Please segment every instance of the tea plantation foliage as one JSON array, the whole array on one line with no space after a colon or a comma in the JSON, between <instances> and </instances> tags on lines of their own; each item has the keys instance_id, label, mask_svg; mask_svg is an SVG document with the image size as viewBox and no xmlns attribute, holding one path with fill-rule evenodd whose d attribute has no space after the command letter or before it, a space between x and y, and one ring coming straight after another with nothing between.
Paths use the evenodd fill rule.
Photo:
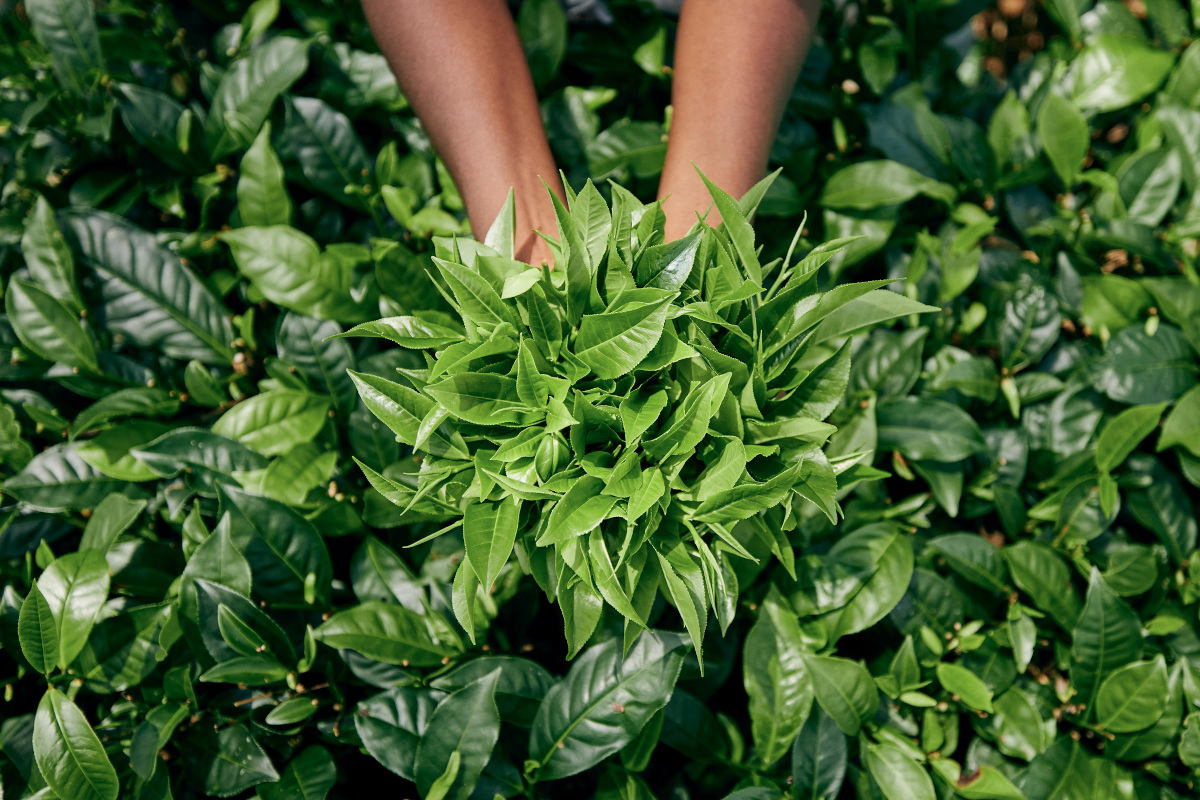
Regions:
<instances>
[{"instance_id":1,"label":"tea plantation foliage","mask_svg":"<svg viewBox=\"0 0 1200 800\"><path fill-rule=\"evenodd\" d=\"M669 129L671 19L634 0L609 0L614 25L568 24L554 0L524 0L517 10L553 148L572 190L552 236L559 266L550 274L513 261L511 210L472 240L457 193L351 3L315 0L149 4L104 0L5 0L0 5L0 252L7 358L0 370L0 795L7 798L511 798L1163 800L1192 797L1200 763L1200 567L1194 499L1200 480L1200 43L1200 5L1172 0L896 0L829 3L771 156L780 173L741 199L712 190L725 224L667 243L653 195Z\"/></svg>"}]
</instances>

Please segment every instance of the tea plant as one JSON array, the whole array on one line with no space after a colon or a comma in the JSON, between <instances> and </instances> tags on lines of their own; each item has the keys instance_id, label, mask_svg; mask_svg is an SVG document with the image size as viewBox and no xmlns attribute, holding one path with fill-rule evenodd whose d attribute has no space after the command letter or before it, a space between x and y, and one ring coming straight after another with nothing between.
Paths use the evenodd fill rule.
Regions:
<instances>
[{"instance_id":1,"label":"tea plant","mask_svg":"<svg viewBox=\"0 0 1200 800\"><path fill-rule=\"evenodd\" d=\"M1193 796L1200 762L1195 487L1200 484L1199 53L1196 7L1163 1L829 2L771 154L775 175L741 199L711 190L724 224L666 243L653 194L666 143L673 19L636 0L608 0L614 24L571 23L554 0L524 0L518 12L552 146L572 191L560 213L551 271L512 260L512 212L470 237L459 196L353 6L320 0L139 4L28 0L0 4L0 336L10 353L0 377L0 792L16 798L353 798L373 790L407 798L981 798L1167 800Z\"/></svg>"},{"instance_id":2,"label":"tea plant","mask_svg":"<svg viewBox=\"0 0 1200 800\"><path fill-rule=\"evenodd\" d=\"M456 520L433 537L460 526L466 555L454 578L454 611L473 641L478 588L490 591L517 545L521 563L550 598L560 598L570 658L593 633L605 604L624 617L626 649L643 629L660 588L679 612L700 657L710 605L724 634L735 616L738 588L728 557L756 560L732 529L743 524L795 579L794 555L786 535L797 526L793 503L810 503L838 522L837 489L883 474L861 465L867 450L828 459L821 448L835 428L822 421L839 405L850 370L849 345L829 346L847 333L910 314L937 310L882 288L888 280L847 284L825 293L815 291L816 272L840 249L838 241L816 248L794 266L788 257L761 265L748 217L769 187L769 177L739 202L711 186L725 222L718 231L701 223L686 238L664 244L659 203L647 207L614 183L612 212L590 180L558 215L557 272L512 260L514 212L511 199L482 246L469 240L444 241L445 254L432 260L462 323L433 314L393 317L357 326L343 335L385 338L409 350L426 350L426 369L399 368L406 383L351 372L365 405L418 455L419 465L392 464L393 478L359 463L376 491L403 509L397 522Z\"/></svg>"}]
</instances>

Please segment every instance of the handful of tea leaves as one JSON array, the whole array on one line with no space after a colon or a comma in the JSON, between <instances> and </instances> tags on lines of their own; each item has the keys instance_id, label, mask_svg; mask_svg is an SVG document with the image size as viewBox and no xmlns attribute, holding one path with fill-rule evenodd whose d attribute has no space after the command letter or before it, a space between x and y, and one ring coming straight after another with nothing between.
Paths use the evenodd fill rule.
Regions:
<instances>
[{"instance_id":1,"label":"handful of tea leaves","mask_svg":"<svg viewBox=\"0 0 1200 800\"><path fill-rule=\"evenodd\" d=\"M473 635L476 606L493 587L512 555L562 609L570 657L589 639L606 604L624 616L626 648L637 638L660 589L678 610L699 654L710 607L723 631L733 619L739 587L729 559L770 552L794 575L790 532L798 504L812 503L836 521L838 488L877 474L863 451L829 459L822 448L836 428L824 421L844 395L850 367L849 335L865 326L932 308L884 288L888 281L861 282L817 292L816 273L848 240L826 242L793 265L790 256L762 265L749 220L772 180L768 177L739 201L708 183L722 226L697 223L683 239L665 243L660 203L645 205L614 184L611 208L590 182L564 206L557 200L556 269L533 267L514 259L512 196L482 243L460 238L439 241L435 281L460 318L433 311L361 324L342 335L380 337L425 354L423 369L400 368L396 381L356 372L353 377L363 401L416 455L380 472L359 463L375 490L403 509L404 521L450 521L438 534L461 527L467 553L453 584L453 606L460 623Z\"/></svg>"}]
</instances>

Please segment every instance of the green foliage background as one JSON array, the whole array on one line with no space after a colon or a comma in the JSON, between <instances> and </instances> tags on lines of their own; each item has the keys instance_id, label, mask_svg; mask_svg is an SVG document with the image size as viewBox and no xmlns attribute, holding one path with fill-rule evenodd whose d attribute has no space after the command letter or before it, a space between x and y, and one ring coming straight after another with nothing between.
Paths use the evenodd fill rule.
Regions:
<instances>
[{"instance_id":1,"label":"green foliage background","mask_svg":"<svg viewBox=\"0 0 1200 800\"><path fill-rule=\"evenodd\" d=\"M727 618L706 629L702 674L678 595L656 599L624 660L622 615L607 608L563 639L564 604L549 602L520 545L465 616L454 595L465 543L456 530L411 548L443 523L410 517L369 485L357 461L413 492L412 454L360 400L348 371L379 380L419 376L425 360L380 338L329 338L365 321L451 310L426 273L448 237L466 232L459 198L351 4L305 0L152 5L82 0L3 0L0 5L0 257L9 359L0 369L0 583L0 789L14 798L355 797L373 789L404 797L801 798L1189 798L1200 756L1195 486L1200 485L1200 287L1196 270L1200 224L1200 5L1175 1L830 2L771 156L783 173L761 199L755 227L762 265L784 256L807 209L795 256L835 239L858 236L824 264L810 289L889 278L898 302L941 311L885 318L804 352L796 368L819 371L847 340L850 368L836 373L829 456L874 453L836 492L835 524L810 497L788 494L790 513L732 527L757 562L722 555ZM518 9L554 150L572 186L611 178L648 202L665 150L673 20L638 2L610 2L616 23L568 25L554 1L526 0Z\"/></svg>"}]
</instances>

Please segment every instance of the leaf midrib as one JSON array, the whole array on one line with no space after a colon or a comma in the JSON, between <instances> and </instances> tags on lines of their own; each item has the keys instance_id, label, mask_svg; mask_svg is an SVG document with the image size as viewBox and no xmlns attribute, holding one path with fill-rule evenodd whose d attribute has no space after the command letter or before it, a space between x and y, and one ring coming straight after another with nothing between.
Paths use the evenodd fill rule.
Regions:
<instances>
[{"instance_id":1,"label":"leaf midrib","mask_svg":"<svg viewBox=\"0 0 1200 800\"><path fill-rule=\"evenodd\" d=\"M49 709L62 741L69 754L74 765L91 788L95 796L101 798L105 797L93 780L90 774L83 766L78 756L66 728L58 712L58 707L52 698L49 703Z\"/></svg>"},{"instance_id":2,"label":"leaf midrib","mask_svg":"<svg viewBox=\"0 0 1200 800\"><path fill-rule=\"evenodd\" d=\"M106 265L92 258L85 259L93 269L120 284L150 300L154 306L162 310L216 354L223 357L230 357L231 353L226 343L220 341L205 328L193 322L190 316L183 313L170 304L156 292L151 292L132 283ZM194 292L206 293L205 288L189 281L189 296ZM177 265L180 270L187 270L181 265ZM185 272L189 279L193 276Z\"/></svg>"},{"instance_id":3,"label":"leaf midrib","mask_svg":"<svg viewBox=\"0 0 1200 800\"><path fill-rule=\"evenodd\" d=\"M1072 745L1070 756L1066 765L1059 773L1058 781L1054 785L1051 791L1045 797L1058 797L1061 789L1065 786L1068 780L1072 778L1074 772L1073 767L1077 757L1080 751L1078 745Z\"/></svg>"},{"instance_id":4,"label":"leaf midrib","mask_svg":"<svg viewBox=\"0 0 1200 800\"><path fill-rule=\"evenodd\" d=\"M1103 672L1106 650L1106 638L1105 633L1107 626L1107 613L1102 599L1097 592L1097 613L1099 620L1096 651L1097 656L1094 668L1085 671L1093 680L1086 702L1087 707L1092 707ZM1083 666L1082 659L1079 666Z\"/></svg>"},{"instance_id":5,"label":"leaf midrib","mask_svg":"<svg viewBox=\"0 0 1200 800\"><path fill-rule=\"evenodd\" d=\"M317 129L311 124L306 116L297 109L297 113L301 120L301 124L307 129L322 151L333 165L346 184L352 184L356 182L353 172L349 170L347 164L327 146L327 140L317 133Z\"/></svg>"},{"instance_id":6,"label":"leaf midrib","mask_svg":"<svg viewBox=\"0 0 1200 800\"><path fill-rule=\"evenodd\" d=\"M60 0L55 4L59 7L60 18L71 40L86 69L96 66L91 63L78 30L67 11L66 5Z\"/></svg>"},{"instance_id":7,"label":"leaf midrib","mask_svg":"<svg viewBox=\"0 0 1200 800\"><path fill-rule=\"evenodd\" d=\"M969 446L971 443L971 437L946 429L925 428L902 424L898 425L892 424L881 426L891 431L898 431L903 432L909 435L916 434L926 437L943 437L955 441L960 441Z\"/></svg>"},{"instance_id":8,"label":"leaf midrib","mask_svg":"<svg viewBox=\"0 0 1200 800\"><path fill-rule=\"evenodd\" d=\"M826 680L845 704L848 710L854 714L857 719L858 713L854 705L851 701L850 695L843 690L839 683L833 680ZM814 670L813 675L817 674Z\"/></svg>"},{"instance_id":9,"label":"leaf midrib","mask_svg":"<svg viewBox=\"0 0 1200 800\"><path fill-rule=\"evenodd\" d=\"M44 314L46 320L70 351L83 363L95 369L97 364L97 357L86 330L69 316L64 319L61 315L56 317L48 314ZM59 303L60 308L66 312L66 307L46 292L48 297ZM66 321L67 327L61 327L56 323Z\"/></svg>"},{"instance_id":10,"label":"leaf midrib","mask_svg":"<svg viewBox=\"0 0 1200 800\"><path fill-rule=\"evenodd\" d=\"M314 329L311 325L306 325L306 336L312 349L314 359L322 376L322 379L329 390L330 395L335 407L340 406L339 399L334 386L334 380L333 373L326 369L326 361L322 356L322 352L317 345L324 343L317 341L313 334Z\"/></svg>"},{"instance_id":11,"label":"leaf midrib","mask_svg":"<svg viewBox=\"0 0 1200 800\"><path fill-rule=\"evenodd\" d=\"M667 651L658 659L652 661L627 676L624 680L620 680L612 687L586 706L582 712L574 718L559 737L555 739L546 753L539 761L542 766L546 765L575 728L583 722L593 710L601 705L605 699L617 691L635 678L658 664L669 655L671 651Z\"/></svg>"},{"instance_id":12,"label":"leaf midrib","mask_svg":"<svg viewBox=\"0 0 1200 800\"><path fill-rule=\"evenodd\" d=\"M627 315L636 321L628 325L615 334L582 348L576 348L573 353L582 360L585 355L590 355L602 349L610 349L614 347L623 348L632 333L644 327L649 333L653 326L649 324L657 314L664 311L666 306L673 298L665 298L658 303L650 304L643 307L622 312L612 316ZM595 315L594 318L608 315Z\"/></svg>"},{"instance_id":13,"label":"leaf midrib","mask_svg":"<svg viewBox=\"0 0 1200 800\"><path fill-rule=\"evenodd\" d=\"M1124 712L1131 706L1134 699L1143 688L1149 683L1152 678L1153 673L1152 669L1148 673L1146 678L1142 680L1137 684L1135 689L1129 694L1125 701L1116 708L1115 712L1109 715L1110 719L1119 719Z\"/></svg>"},{"instance_id":14,"label":"leaf midrib","mask_svg":"<svg viewBox=\"0 0 1200 800\"><path fill-rule=\"evenodd\" d=\"M282 562L303 585L307 576L302 573L286 558L269 538L263 534L262 528L251 520L249 515L238 506L238 512L248 523L254 531L259 540L263 541L280 562Z\"/></svg>"},{"instance_id":15,"label":"leaf midrib","mask_svg":"<svg viewBox=\"0 0 1200 800\"><path fill-rule=\"evenodd\" d=\"M425 644L405 637L398 637L394 638L359 630L344 629L340 631L335 631L334 636L357 636L368 640L395 644L399 643L420 651L441 657L454 654L454 650L448 648L438 649L431 649L439 645L430 637ZM400 609L405 607L396 604ZM352 622L359 622L352 619Z\"/></svg>"}]
</instances>

